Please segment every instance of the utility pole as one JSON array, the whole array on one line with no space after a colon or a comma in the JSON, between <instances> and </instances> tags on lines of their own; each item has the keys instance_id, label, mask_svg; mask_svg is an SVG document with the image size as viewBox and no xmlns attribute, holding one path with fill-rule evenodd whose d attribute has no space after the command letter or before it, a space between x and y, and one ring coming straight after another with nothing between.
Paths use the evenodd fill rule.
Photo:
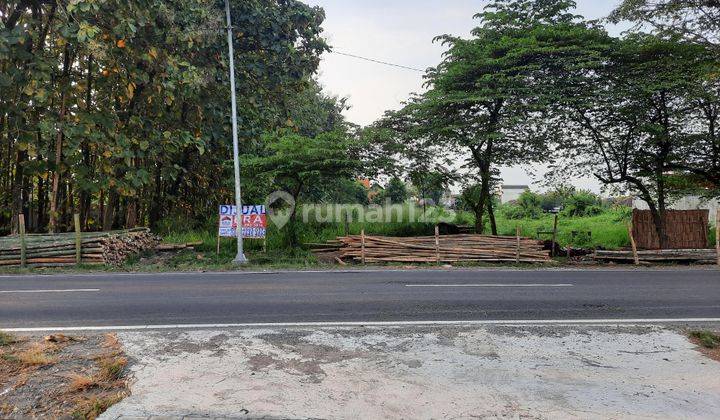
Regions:
<instances>
[{"instance_id":1,"label":"utility pole","mask_svg":"<svg viewBox=\"0 0 720 420\"><path fill-rule=\"evenodd\" d=\"M237 116L237 109L235 79L233 38L232 25L230 6L230 0L225 0L225 4L227 24L227 31L229 54L231 97L233 150L234 156L235 188L235 199L236 203L238 224L237 229L237 255L233 262L239 265L246 264L248 261L245 256L243 247L242 220L242 202L240 174Z\"/></svg>"}]
</instances>

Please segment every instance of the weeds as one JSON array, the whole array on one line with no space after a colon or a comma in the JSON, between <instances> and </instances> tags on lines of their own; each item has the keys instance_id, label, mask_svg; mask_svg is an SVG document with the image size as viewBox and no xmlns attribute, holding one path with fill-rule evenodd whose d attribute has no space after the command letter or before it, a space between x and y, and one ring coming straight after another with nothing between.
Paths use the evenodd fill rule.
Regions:
<instances>
[{"instance_id":1,"label":"weeds","mask_svg":"<svg viewBox=\"0 0 720 420\"><path fill-rule=\"evenodd\" d=\"M104 357L99 360L100 371L99 376L102 380L110 382L120 379L123 373L124 368L126 367L128 362L126 358L122 357Z\"/></svg>"},{"instance_id":2,"label":"weeds","mask_svg":"<svg viewBox=\"0 0 720 420\"><path fill-rule=\"evenodd\" d=\"M82 406L72 413L71 418L81 420L93 420L106 411L110 407L120 401L125 397L125 393L120 393L114 396L99 398L97 397L93 397L87 400Z\"/></svg>"},{"instance_id":3,"label":"weeds","mask_svg":"<svg viewBox=\"0 0 720 420\"><path fill-rule=\"evenodd\" d=\"M71 376L71 381L67 388L71 392L81 392L95 387L99 385L97 381L91 376L76 374Z\"/></svg>"},{"instance_id":4,"label":"weeds","mask_svg":"<svg viewBox=\"0 0 720 420\"><path fill-rule=\"evenodd\" d=\"M21 352L16 355L19 361L26 366L45 366L54 364L58 360L53 356L46 353L50 347L39 343L35 343L28 349Z\"/></svg>"},{"instance_id":5,"label":"weeds","mask_svg":"<svg viewBox=\"0 0 720 420\"><path fill-rule=\"evenodd\" d=\"M0 331L0 347L8 346L17 342L16 338L13 336L7 333Z\"/></svg>"},{"instance_id":6,"label":"weeds","mask_svg":"<svg viewBox=\"0 0 720 420\"><path fill-rule=\"evenodd\" d=\"M720 348L720 335L715 334L709 331L694 331L690 333L690 337L694 339L703 347L707 349L716 349Z\"/></svg>"}]
</instances>

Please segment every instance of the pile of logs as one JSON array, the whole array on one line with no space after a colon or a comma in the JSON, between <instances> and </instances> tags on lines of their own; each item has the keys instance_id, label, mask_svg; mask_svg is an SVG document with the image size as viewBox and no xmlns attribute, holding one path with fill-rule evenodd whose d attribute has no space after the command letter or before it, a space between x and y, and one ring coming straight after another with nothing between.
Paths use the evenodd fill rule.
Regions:
<instances>
[{"instance_id":1,"label":"pile of logs","mask_svg":"<svg viewBox=\"0 0 720 420\"><path fill-rule=\"evenodd\" d=\"M637 251L637 257L640 262L685 262L708 263L717 263L717 251L713 249L667 249L665 250L641 250ZM614 251L597 250L594 256L595 260L602 261L606 261L632 263L635 259L633 251L626 251L622 250Z\"/></svg>"},{"instance_id":2,"label":"pile of logs","mask_svg":"<svg viewBox=\"0 0 720 420\"><path fill-rule=\"evenodd\" d=\"M383 263L438 263L485 262L544 263L550 261L548 252L543 250L543 242L525 238L465 234L457 235L399 238L361 235L342 237L324 244L313 245L314 251L320 257L333 256L338 262Z\"/></svg>"},{"instance_id":3,"label":"pile of logs","mask_svg":"<svg viewBox=\"0 0 720 420\"><path fill-rule=\"evenodd\" d=\"M159 242L159 238L154 235L146 228L139 228L125 231L102 232L92 233L65 233L44 235L32 234L24 235L24 242L21 236L9 236L0 238L0 266L20 266L24 264L29 267L54 267L74 265L79 262L83 264L103 264L117 266L121 265L127 261L129 257L155 248Z\"/></svg>"}]
</instances>

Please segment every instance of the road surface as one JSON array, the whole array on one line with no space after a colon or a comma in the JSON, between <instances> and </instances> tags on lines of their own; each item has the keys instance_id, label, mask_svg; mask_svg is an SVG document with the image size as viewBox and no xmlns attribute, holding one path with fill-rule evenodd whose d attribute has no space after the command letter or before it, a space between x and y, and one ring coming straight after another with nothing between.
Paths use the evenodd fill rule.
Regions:
<instances>
[{"instance_id":1,"label":"road surface","mask_svg":"<svg viewBox=\"0 0 720 420\"><path fill-rule=\"evenodd\" d=\"M447 271L410 271L153 274L110 274L31 276L0 276L0 329L59 327L157 326L266 323L462 321L644 319L720 319L720 272L711 270L620 271L614 270L563 271L455 270Z\"/></svg>"}]
</instances>

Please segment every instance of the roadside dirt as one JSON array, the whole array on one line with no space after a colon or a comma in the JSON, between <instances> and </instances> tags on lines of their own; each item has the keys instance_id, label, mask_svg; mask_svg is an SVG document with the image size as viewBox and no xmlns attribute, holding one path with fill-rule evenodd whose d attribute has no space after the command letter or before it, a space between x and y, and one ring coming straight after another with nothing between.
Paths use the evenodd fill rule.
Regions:
<instances>
[{"instance_id":1,"label":"roadside dirt","mask_svg":"<svg viewBox=\"0 0 720 420\"><path fill-rule=\"evenodd\" d=\"M86 337L57 334L48 336L16 336L0 333L0 418L60 418L93 419L129 394L126 373L127 360L116 337L110 334Z\"/></svg>"}]
</instances>

